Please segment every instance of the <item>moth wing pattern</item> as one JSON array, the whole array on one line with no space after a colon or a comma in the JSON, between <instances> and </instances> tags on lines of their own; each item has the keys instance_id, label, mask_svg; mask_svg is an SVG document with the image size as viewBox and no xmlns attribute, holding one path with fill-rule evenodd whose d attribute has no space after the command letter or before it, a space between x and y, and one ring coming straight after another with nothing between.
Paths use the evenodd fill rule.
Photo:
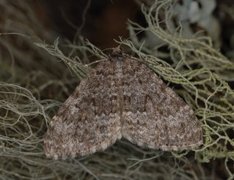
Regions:
<instances>
[{"instance_id":1,"label":"moth wing pattern","mask_svg":"<svg viewBox=\"0 0 234 180\"><path fill-rule=\"evenodd\" d=\"M90 73L86 79L82 80L80 84L73 93L60 108L57 114L53 118L44 137L44 149L46 156L55 159L61 158L64 159L72 157L88 155L97 151L105 150L108 146L112 145L116 140L121 138L121 129L120 116L118 104L118 92L119 94L118 85L114 82L118 82L115 78L115 69L109 60L101 63L94 69Z\"/></svg>"},{"instance_id":2,"label":"moth wing pattern","mask_svg":"<svg viewBox=\"0 0 234 180\"><path fill-rule=\"evenodd\" d=\"M57 114L53 118L44 137L44 150L46 155L54 159L81 156L104 150L109 146L115 143L116 140L122 137L139 146L168 151L175 150L191 149L202 144L202 128L192 109L147 66L143 63L129 56L116 53L108 59L99 63L79 85L74 92L65 102L60 108Z\"/></svg>"},{"instance_id":3,"label":"moth wing pattern","mask_svg":"<svg viewBox=\"0 0 234 180\"><path fill-rule=\"evenodd\" d=\"M202 144L202 130L201 125L191 108L170 88L148 67L144 64L143 64L129 58L124 61L123 70L123 98L124 104L122 117L123 121L122 132L122 136L131 142L140 146L156 149L169 150L176 150L191 149Z\"/></svg>"}]
</instances>

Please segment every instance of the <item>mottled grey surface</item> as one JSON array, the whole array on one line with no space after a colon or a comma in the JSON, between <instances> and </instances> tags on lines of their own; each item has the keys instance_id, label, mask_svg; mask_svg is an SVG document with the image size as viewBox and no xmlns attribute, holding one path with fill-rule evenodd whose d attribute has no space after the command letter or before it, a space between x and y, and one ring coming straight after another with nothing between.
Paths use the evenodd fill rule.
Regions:
<instances>
[{"instance_id":1,"label":"mottled grey surface","mask_svg":"<svg viewBox=\"0 0 234 180\"><path fill-rule=\"evenodd\" d=\"M127 139L131 142L140 146L154 149L169 150L175 150L190 149L202 144L202 128L193 111L177 94L164 84L164 82L151 70L145 65L128 56L115 56L98 64L90 73L86 79L82 80L80 84L73 93L60 108L56 116L53 117L47 132L44 137L44 148L46 156L56 159L60 158L65 159L69 157L81 156L104 150L118 139L123 137Z\"/></svg>"}]
</instances>

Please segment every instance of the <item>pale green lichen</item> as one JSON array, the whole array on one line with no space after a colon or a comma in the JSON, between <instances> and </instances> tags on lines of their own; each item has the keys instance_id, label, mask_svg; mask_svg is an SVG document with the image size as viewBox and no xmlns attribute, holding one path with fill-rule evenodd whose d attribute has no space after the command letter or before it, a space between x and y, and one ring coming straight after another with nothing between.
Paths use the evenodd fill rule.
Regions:
<instances>
[{"instance_id":1,"label":"pale green lichen","mask_svg":"<svg viewBox=\"0 0 234 180\"><path fill-rule=\"evenodd\" d=\"M212 47L212 45L207 37L197 37L185 38L180 30L172 32L168 30L169 28L165 22L159 22L159 13L162 12L171 13L173 7L170 0L166 1L159 1L153 5L148 9L142 9L149 26L145 28L140 26L136 23L132 23L131 30L135 30L149 32L156 37L161 40L161 44L169 48L167 57L177 54L177 58L173 58L173 66L170 65L161 59L151 55L152 50L143 45L148 43L146 42L142 43L138 42L134 44L130 41L123 41L122 44L129 46L140 58L147 62L152 69L167 81L181 85L184 89L177 92L191 105L194 106L197 115L203 123L204 135L204 145L198 150L196 150L196 156L199 161L208 161L215 158L234 158L234 142L231 137L231 133L233 129L234 121L234 92L225 80L233 80L234 64L224 56ZM147 53L138 50L137 47L139 47ZM167 26L163 29L161 24ZM166 19L166 21L171 21L171 19ZM171 17L170 15L166 15L166 17Z\"/></svg>"}]
</instances>

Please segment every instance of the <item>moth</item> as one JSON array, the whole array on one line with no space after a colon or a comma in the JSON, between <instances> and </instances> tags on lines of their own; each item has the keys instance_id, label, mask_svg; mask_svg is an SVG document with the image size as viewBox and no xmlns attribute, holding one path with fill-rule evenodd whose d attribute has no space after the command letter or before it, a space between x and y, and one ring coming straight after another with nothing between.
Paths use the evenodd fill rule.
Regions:
<instances>
[{"instance_id":1,"label":"moth","mask_svg":"<svg viewBox=\"0 0 234 180\"><path fill-rule=\"evenodd\" d=\"M73 93L64 103L59 109L57 114L53 118L44 137L44 149L46 156L55 159L61 158L63 159L92 154L98 151L102 151L113 144L119 139L124 138L139 146L154 149L160 149L165 151L191 149L203 144L202 135L202 128L192 109L148 67L143 63L130 56L120 52L116 52L104 61L100 62L96 67L91 70L86 79L83 79Z\"/></svg>"}]
</instances>

